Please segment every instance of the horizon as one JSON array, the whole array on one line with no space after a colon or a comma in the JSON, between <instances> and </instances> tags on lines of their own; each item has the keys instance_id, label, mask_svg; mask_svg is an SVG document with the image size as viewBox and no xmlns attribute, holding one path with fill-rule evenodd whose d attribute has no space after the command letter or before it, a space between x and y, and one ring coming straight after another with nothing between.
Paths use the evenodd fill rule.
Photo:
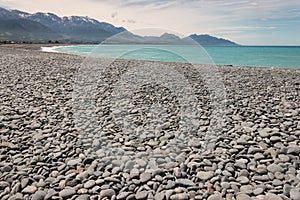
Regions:
<instances>
[{"instance_id":1,"label":"horizon","mask_svg":"<svg viewBox=\"0 0 300 200\"><path fill-rule=\"evenodd\" d=\"M277 0L261 2L255 1L247 1L239 2L235 0L226 1L224 0L215 0L211 1L205 0L194 1L196 0L180 1L168 0L164 1L154 0L135 0L115 1L115 5L111 0L100 1L96 0L87 0L89 1L78 0L72 1L72 7L66 6L70 0L64 0L53 3L53 1L47 0L40 2L34 0L29 3L25 3L19 0L0 0L0 6L6 9L14 10L14 9L30 13L42 12L55 14L61 17L66 16L87 16L102 22L106 22L118 27L123 27L129 31L139 35L144 35L158 36L164 33L170 33L181 37L193 34L208 34L219 38L223 38L245 46L300 46L300 39L298 36L300 33L300 9L295 8L300 6L300 2L293 0L289 2L282 2Z\"/></svg>"}]
</instances>

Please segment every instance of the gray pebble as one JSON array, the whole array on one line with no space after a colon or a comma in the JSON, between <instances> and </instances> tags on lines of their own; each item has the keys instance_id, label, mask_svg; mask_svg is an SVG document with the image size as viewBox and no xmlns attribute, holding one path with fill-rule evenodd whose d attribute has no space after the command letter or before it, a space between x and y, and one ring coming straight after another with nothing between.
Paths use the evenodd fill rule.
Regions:
<instances>
[{"instance_id":1,"label":"gray pebble","mask_svg":"<svg viewBox=\"0 0 300 200\"><path fill-rule=\"evenodd\" d=\"M45 195L46 197L46 192L42 191L37 191L33 194L32 199L33 200L44 200Z\"/></svg>"},{"instance_id":2,"label":"gray pebble","mask_svg":"<svg viewBox=\"0 0 300 200\"><path fill-rule=\"evenodd\" d=\"M37 190L38 189L34 186L28 186L22 190L22 193L28 194L32 194L36 192Z\"/></svg>"},{"instance_id":3,"label":"gray pebble","mask_svg":"<svg viewBox=\"0 0 300 200\"><path fill-rule=\"evenodd\" d=\"M251 200L251 198L248 194L242 193L241 193L237 195L236 200Z\"/></svg>"},{"instance_id":4,"label":"gray pebble","mask_svg":"<svg viewBox=\"0 0 300 200\"><path fill-rule=\"evenodd\" d=\"M59 196L63 198L68 198L74 195L75 193L76 195L76 191L72 188L65 188L67 189L63 189L63 190L59 192Z\"/></svg>"},{"instance_id":5,"label":"gray pebble","mask_svg":"<svg viewBox=\"0 0 300 200\"><path fill-rule=\"evenodd\" d=\"M267 170L273 173L278 172L284 172L284 169L280 166L276 164L271 164L267 166Z\"/></svg>"},{"instance_id":6,"label":"gray pebble","mask_svg":"<svg viewBox=\"0 0 300 200\"><path fill-rule=\"evenodd\" d=\"M115 195L115 191L111 189L104 189L106 190L102 190L100 193L100 199L104 198L105 197L110 198Z\"/></svg>"},{"instance_id":7,"label":"gray pebble","mask_svg":"<svg viewBox=\"0 0 300 200\"><path fill-rule=\"evenodd\" d=\"M148 191L140 191L136 193L135 198L138 200L142 200L147 199L148 195Z\"/></svg>"},{"instance_id":8,"label":"gray pebble","mask_svg":"<svg viewBox=\"0 0 300 200\"><path fill-rule=\"evenodd\" d=\"M300 188L292 188L290 191L290 198L293 200L299 200L300 198Z\"/></svg>"},{"instance_id":9,"label":"gray pebble","mask_svg":"<svg viewBox=\"0 0 300 200\"><path fill-rule=\"evenodd\" d=\"M86 194L78 196L75 200L90 200L90 195Z\"/></svg>"},{"instance_id":10,"label":"gray pebble","mask_svg":"<svg viewBox=\"0 0 300 200\"><path fill-rule=\"evenodd\" d=\"M170 196L170 200L188 200L189 198L187 193L180 193L178 194L174 194Z\"/></svg>"},{"instance_id":11,"label":"gray pebble","mask_svg":"<svg viewBox=\"0 0 300 200\"><path fill-rule=\"evenodd\" d=\"M175 182L175 184L179 186L188 187L195 186L195 183L192 181L188 179L177 179Z\"/></svg>"},{"instance_id":12,"label":"gray pebble","mask_svg":"<svg viewBox=\"0 0 300 200\"><path fill-rule=\"evenodd\" d=\"M209 179L213 177L214 173L210 171L208 172L200 171L202 172L198 172L196 176L197 176L197 178L201 179L199 180L204 180L204 181Z\"/></svg>"},{"instance_id":13,"label":"gray pebble","mask_svg":"<svg viewBox=\"0 0 300 200\"><path fill-rule=\"evenodd\" d=\"M281 200L283 199L279 196L275 194L271 193L267 193L265 196L265 200Z\"/></svg>"},{"instance_id":14,"label":"gray pebble","mask_svg":"<svg viewBox=\"0 0 300 200\"><path fill-rule=\"evenodd\" d=\"M147 181L151 180L152 177L150 172L143 172L140 176L140 180L142 183L149 182Z\"/></svg>"},{"instance_id":15,"label":"gray pebble","mask_svg":"<svg viewBox=\"0 0 300 200\"><path fill-rule=\"evenodd\" d=\"M85 183L84 184L84 188L89 189L95 186L95 184L96 184L94 180L90 180Z\"/></svg>"},{"instance_id":16,"label":"gray pebble","mask_svg":"<svg viewBox=\"0 0 300 200\"><path fill-rule=\"evenodd\" d=\"M210 195L207 200L223 200L223 199L221 195L222 194L212 194L214 195Z\"/></svg>"}]
</instances>

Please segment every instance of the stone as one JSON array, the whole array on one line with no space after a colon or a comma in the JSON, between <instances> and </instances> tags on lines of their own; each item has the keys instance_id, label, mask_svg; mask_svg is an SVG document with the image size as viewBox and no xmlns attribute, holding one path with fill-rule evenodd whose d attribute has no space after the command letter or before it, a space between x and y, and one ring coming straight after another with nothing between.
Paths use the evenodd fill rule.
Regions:
<instances>
[{"instance_id":1,"label":"stone","mask_svg":"<svg viewBox=\"0 0 300 200\"><path fill-rule=\"evenodd\" d=\"M189 198L187 193L177 193L179 194L174 194L170 196L170 200L188 200Z\"/></svg>"},{"instance_id":2,"label":"stone","mask_svg":"<svg viewBox=\"0 0 300 200\"><path fill-rule=\"evenodd\" d=\"M253 190L253 194L256 196L262 194L264 191L264 189L260 187L258 188L257 188Z\"/></svg>"},{"instance_id":3,"label":"stone","mask_svg":"<svg viewBox=\"0 0 300 200\"><path fill-rule=\"evenodd\" d=\"M284 169L280 166L276 164L271 164L267 166L267 170L273 173L274 174L276 172L284 172Z\"/></svg>"},{"instance_id":4,"label":"stone","mask_svg":"<svg viewBox=\"0 0 300 200\"><path fill-rule=\"evenodd\" d=\"M162 192L158 192L160 193L156 193L154 197L154 200L164 200L165 196L166 195Z\"/></svg>"},{"instance_id":5,"label":"stone","mask_svg":"<svg viewBox=\"0 0 300 200\"><path fill-rule=\"evenodd\" d=\"M279 196L275 194L271 193L267 193L265 196L265 200L281 200L283 199Z\"/></svg>"},{"instance_id":6,"label":"stone","mask_svg":"<svg viewBox=\"0 0 300 200\"><path fill-rule=\"evenodd\" d=\"M46 197L45 195L45 200L52 199L52 197L58 194L58 192L53 189L49 189L47 192Z\"/></svg>"},{"instance_id":7,"label":"stone","mask_svg":"<svg viewBox=\"0 0 300 200\"><path fill-rule=\"evenodd\" d=\"M205 181L212 178L214 174L214 173L210 171L208 172L200 171L202 172L198 172L196 176L198 178L201 180L204 180Z\"/></svg>"},{"instance_id":8,"label":"stone","mask_svg":"<svg viewBox=\"0 0 300 200\"><path fill-rule=\"evenodd\" d=\"M69 166L74 166L78 165L81 161L81 159L77 158L79 159L73 159L68 161L67 164Z\"/></svg>"},{"instance_id":9,"label":"stone","mask_svg":"<svg viewBox=\"0 0 300 200\"><path fill-rule=\"evenodd\" d=\"M11 197L8 198L8 200L24 200L24 198L22 194L20 193L16 193L16 194L11 196Z\"/></svg>"},{"instance_id":10,"label":"stone","mask_svg":"<svg viewBox=\"0 0 300 200\"><path fill-rule=\"evenodd\" d=\"M290 191L290 198L293 200L299 200L300 198L300 188L292 188Z\"/></svg>"},{"instance_id":11,"label":"stone","mask_svg":"<svg viewBox=\"0 0 300 200\"><path fill-rule=\"evenodd\" d=\"M298 154L299 156L300 152L300 146L293 145L295 146L289 146L287 152L289 154Z\"/></svg>"},{"instance_id":12,"label":"stone","mask_svg":"<svg viewBox=\"0 0 300 200\"><path fill-rule=\"evenodd\" d=\"M248 184L249 183L249 179L248 178L244 176L241 176L236 179L239 183L244 184Z\"/></svg>"},{"instance_id":13,"label":"stone","mask_svg":"<svg viewBox=\"0 0 300 200\"><path fill-rule=\"evenodd\" d=\"M251 198L248 194L242 193L241 193L237 195L236 200L251 200Z\"/></svg>"},{"instance_id":14,"label":"stone","mask_svg":"<svg viewBox=\"0 0 300 200\"><path fill-rule=\"evenodd\" d=\"M149 192L147 191L139 191L141 192L137 192L135 196L136 199L139 200L143 200L147 199L148 195Z\"/></svg>"},{"instance_id":15,"label":"stone","mask_svg":"<svg viewBox=\"0 0 300 200\"><path fill-rule=\"evenodd\" d=\"M75 200L90 200L90 195L86 194L78 196Z\"/></svg>"},{"instance_id":16,"label":"stone","mask_svg":"<svg viewBox=\"0 0 300 200\"><path fill-rule=\"evenodd\" d=\"M130 195L132 193L130 192L122 192L118 194L116 198L117 200L121 200L126 199L126 197Z\"/></svg>"},{"instance_id":17,"label":"stone","mask_svg":"<svg viewBox=\"0 0 300 200\"><path fill-rule=\"evenodd\" d=\"M37 191L33 194L32 199L33 200L44 200L45 196L46 196L46 192L44 191Z\"/></svg>"},{"instance_id":18,"label":"stone","mask_svg":"<svg viewBox=\"0 0 300 200\"><path fill-rule=\"evenodd\" d=\"M59 196L63 198L67 198L71 197L76 194L76 191L72 188L65 188L67 189L63 189L63 190L59 192Z\"/></svg>"},{"instance_id":19,"label":"stone","mask_svg":"<svg viewBox=\"0 0 300 200\"><path fill-rule=\"evenodd\" d=\"M37 190L38 189L34 186L29 186L25 187L22 191L22 193L28 194L32 194L36 192Z\"/></svg>"},{"instance_id":20,"label":"stone","mask_svg":"<svg viewBox=\"0 0 300 200\"><path fill-rule=\"evenodd\" d=\"M10 186L10 184L6 181L0 181L0 190L4 190L5 188Z\"/></svg>"},{"instance_id":21,"label":"stone","mask_svg":"<svg viewBox=\"0 0 300 200\"><path fill-rule=\"evenodd\" d=\"M188 187L195 186L195 183L192 181L188 179L177 179L175 182L175 184L179 186Z\"/></svg>"},{"instance_id":22,"label":"stone","mask_svg":"<svg viewBox=\"0 0 300 200\"><path fill-rule=\"evenodd\" d=\"M106 190L102 190L100 193L100 199L101 199L105 197L109 198L109 199L113 196L115 195L115 191L111 189L104 189Z\"/></svg>"},{"instance_id":23,"label":"stone","mask_svg":"<svg viewBox=\"0 0 300 200\"><path fill-rule=\"evenodd\" d=\"M84 188L89 189L95 186L95 184L96 184L94 180L90 180L85 183L84 184Z\"/></svg>"},{"instance_id":24,"label":"stone","mask_svg":"<svg viewBox=\"0 0 300 200\"><path fill-rule=\"evenodd\" d=\"M290 192L292 188L290 185L286 184L284 184L283 189L283 194L287 196L291 195L290 194Z\"/></svg>"},{"instance_id":25,"label":"stone","mask_svg":"<svg viewBox=\"0 0 300 200\"><path fill-rule=\"evenodd\" d=\"M2 167L1 170L3 172L10 172L12 169L12 167L8 165L6 165Z\"/></svg>"},{"instance_id":26,"label":"stone","mask_svg":"<svg viewBox=\"0 0 300 200\"><path fill-rule=\"evenodd\" d=\"M210 195L207 200L223 200L223 199L221 195L222 194L212 194L214 195Z\"/></svg>"},{"instance_id":27,"label":"stone","mask_svg":"<svg viewBox=\"0 0 300 200\"><path fill-rule=\"evenodd\" d=\"M149 182L147 181L151 180L152 176L151 177L151 173L147 172L143 172L140 176L140 180L142 183Z\"/></svg>"}]
</instances>

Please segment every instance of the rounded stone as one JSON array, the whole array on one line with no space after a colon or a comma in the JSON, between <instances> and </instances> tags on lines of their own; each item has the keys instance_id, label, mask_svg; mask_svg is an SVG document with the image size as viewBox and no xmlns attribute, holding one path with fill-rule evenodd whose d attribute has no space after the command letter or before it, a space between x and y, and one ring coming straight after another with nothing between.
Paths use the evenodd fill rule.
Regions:
<instances>
[{"instance_id":1,"label":"rounded stone","mask_svg":"<svg viewBox=\"0 0 300 200\"><path fill-rule=\"evenodd\" d=\"M242 193L241 193L237 195L236 200L251 200L251 198L248 194Z\"/></svg>"},{"instance_id":2,"label":"rounded stone","mask_svg":"<svg viewBox=\"0 0 300 200\"><path fill-rule=\"evenodd\" d=\"M63 189L63 190L59 192L59 196L63 198L67 198L72 197L75 193L76 195L76 191L72 188L65 188L67 189Z\"/></svg>"},{"instance_id":3,"label":"rounded stone","mask_svg":"<svg viewBox=\"0 0 300 200\"><path fill-rule=\"evenodd\" d=\"M179 194L175 194L171 195L170 200L188 200L189 198L187 193L177 193Z\"/></svg>"},{"instance_id":4,"label":"rounded stone","mask_svg":"<svg viewBox=\"0 0 300 200\"><path fill-rule=\"evenodd\" d=\"M298 188L292 188L290 191L290 198L293 200L299 200L300 198L300 189Z\"/></svg>"},{"instance_id":5,"label":"rounded stone","mask_svg":"<svg viewBox=\"0 0 300 200\"><path fill-rule=\"evenodd\" d=\"M205 181L206 180L207 180L213 177L214 173L210 171L208 172L200 171L202 172L198 172L196 176L198 177L196 178L198 178Z\"/></svg>"},{"instance_id":6,"label":"rounded stone","mask_svg":"<svg viewBox=\"0 0 300 200\"><path fill-rule=\"evenodd\" d=\"M38 189L34 186L29 186L25 187L22 191L22 193L28 194L32 194L36 192L37 190Z\"/></svg>"},{"instance_id":7,"label":"rounded stone","mask_svg":"<svg viewBox=\"0 0 300 200\"><path fill-rule=\"evenodd\" d=\"M102 190L100 193L100 199L105 198L105 197L110 198L115 195L115 191L111 189L104 189L106 190Z\"/></svg>"},{"instance_id":8,"label":"rounded stone","mask_svg":"<svg viewBox=\"0 0 300 200\"><path fill-rule=\"evenodd\" d=\"M45 195L46 197L46 192L42 191L37 191L33 194L32 199L33 200L44 200Z\"/></svg>"}]
</instances>

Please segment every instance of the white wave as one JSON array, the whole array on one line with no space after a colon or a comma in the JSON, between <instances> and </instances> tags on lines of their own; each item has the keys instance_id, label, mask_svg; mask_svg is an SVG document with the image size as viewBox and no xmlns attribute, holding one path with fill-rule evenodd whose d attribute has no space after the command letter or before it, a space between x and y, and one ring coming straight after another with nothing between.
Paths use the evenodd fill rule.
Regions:
<instances>
[{"instance_id":1,"label":"white wave","mask_svg":"<svg viewBox=\"0 0 300 200\"><path fill-rule=\"evenodd\" d=\"M55 50L62 47L63 46L53 46L51 47L41 47L41 50L45 52L52 52L59 53L59 51Z\"/></svg>"}]
</instances>

